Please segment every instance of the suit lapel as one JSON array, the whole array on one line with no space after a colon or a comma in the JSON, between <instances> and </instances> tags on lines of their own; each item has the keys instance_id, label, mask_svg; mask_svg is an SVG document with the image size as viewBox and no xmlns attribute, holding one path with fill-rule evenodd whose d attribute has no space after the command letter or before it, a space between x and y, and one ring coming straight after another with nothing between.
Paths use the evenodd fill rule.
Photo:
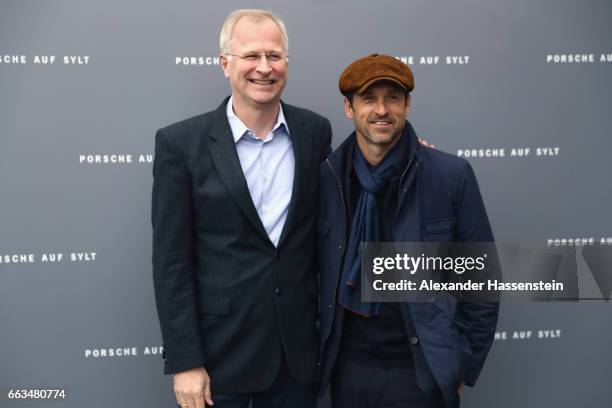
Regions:
<instances>
[{"instance_id":1,"label":"suit lapel","mask_svg":"<svg viewBox=\"0 0 612 408\"><path fill-rule=\"evenodd\" d=\"M263 236L269 238L265 230L253 203L243 171L239 160L230 126L229 125L225 111L228 97L222 103L214 112L210 130L204 132L204 136L209 138L207 145L213 162L216 169L229 194L233 199L244 215Z\"/></svg>"},{"instance_id":2,"label":"suit lapel","mask_svg":"<svg viewBox=\"0 0 612 408\"><path fill-rule=\"evenodd\" d=\"M290 203L288 213L279 241L279 247L286 238L295 223L299 210L299 204L302 200L309 181L309 172L312 161L312 144L310 138L311 137L306 131L302 117L291 107L281 102L283 107L283 111L288 124L291 135L295 160L295 165L294 178Z\"/></svg>"}]
</instances>

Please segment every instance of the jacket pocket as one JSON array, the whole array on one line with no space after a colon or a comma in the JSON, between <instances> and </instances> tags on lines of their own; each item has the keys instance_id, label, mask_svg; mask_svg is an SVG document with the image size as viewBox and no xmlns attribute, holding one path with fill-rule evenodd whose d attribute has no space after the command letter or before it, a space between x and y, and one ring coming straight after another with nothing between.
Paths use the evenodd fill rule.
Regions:
<instances>
[{"instance_id":1,"label":"jacket pocket","mask_svg":"<svg viewBox=\"0 0 612 408\"><path fill-rule=\"evenodd\" d=\"M450 323L451 323L450 337L456 347L457 347L467 355L470 356L473 354L472 348L468 338L463 328L461 327L465 327L462 323L458 323L454 318Z\"/></svg>"},{"instance_id":2,"label":"jacket pocket","mask_svg":"<svg viewBox=\"0 0 612 408\"><path fill-rule=\"evenodd\" d=\"M429 242L452 242L454 238L455 233L456 221L455 217L448 217L422 224L422 236L424 241Z\"/></svg>"},{"instance_id":3,"label":"jacket pocket","mask_svg":"<svg viewBox=\"0 0 612 408\"><path fill-rule=\"evenodd\" d=\"M199 313L203 315L229 315L231 311L231 297L229 296L213 294L204 294L199 300Z\"/></svg>"}]
</instances>

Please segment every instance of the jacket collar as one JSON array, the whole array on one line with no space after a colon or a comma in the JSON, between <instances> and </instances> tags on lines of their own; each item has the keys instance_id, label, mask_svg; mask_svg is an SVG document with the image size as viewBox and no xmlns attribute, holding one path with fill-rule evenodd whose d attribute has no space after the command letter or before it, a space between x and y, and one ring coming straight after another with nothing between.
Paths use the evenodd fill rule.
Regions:
<instances>
[{"instance_id":1,"label":"jacket collar","mask_svg":"<svg viewBox=\"0 0 612 408\"><path fill-rule=\"evenodd\" d=\"M202 136L210 138L209 142L200 145L204 148L208 149L215 167L229 194L246 217L259 232L263 236L267 238L267 234L254 205L242 169L237 153L234 139L228 119L226 108L230 97L226 97L212 113L211 120L202 124ZM281 101L284 117L288 126L291 130L291 136L295 159L295 169L291 201L289 205L288 214L278 244L279 248L287 237L290 230L295 226L300 203L305 199L305 191L309 181L309 166L312 161L311 135L307 130L300 110Z\"/></svg>"}]
</instances>

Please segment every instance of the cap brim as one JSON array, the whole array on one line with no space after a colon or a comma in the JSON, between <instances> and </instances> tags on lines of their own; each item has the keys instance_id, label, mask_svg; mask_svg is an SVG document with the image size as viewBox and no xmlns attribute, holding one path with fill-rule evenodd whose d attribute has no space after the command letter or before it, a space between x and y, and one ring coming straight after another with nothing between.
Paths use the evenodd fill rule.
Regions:
<instances>
[{"instance_id":1,"label":"cap brim","mask_svg":"<svg viewBox=\"0 0 612 408\"><path fill-rule=\"evenodd\" d=\"M391 77L378 77L370 80L365 83L355 91L358 95L359 94L363 92L370 86L376 82L383 81L390 81L395 83L405 90L407 90L407 87L401 82L395 78Z\"/></svg>"}]
</instances>

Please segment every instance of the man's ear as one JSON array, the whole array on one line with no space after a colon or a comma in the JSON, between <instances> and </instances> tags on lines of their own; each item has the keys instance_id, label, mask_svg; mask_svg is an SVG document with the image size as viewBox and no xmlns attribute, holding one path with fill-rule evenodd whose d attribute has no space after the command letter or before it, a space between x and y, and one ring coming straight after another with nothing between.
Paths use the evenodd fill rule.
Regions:
<instances>
[{"instance_id":1,"label":"man's ear","mask_svg":"<svg viewBox=\"0 0 612 408\"><path fill-rule=\"evenodd\" d=\"M344 106L345 114L349 119L353 119L354 112L353 111L351 103L347 97L345 95L344 100Z\"/></svg>"},{"instance_id":2,"label":"man's ear","mask_svg":"<svg viewBox=\"0 0 612 408\"><path fill-rule=\"evenodd\" d=\"M412 98L410 94L408 94L406 98L406 106L405 117L407 117L410 115L412 108Z\"/></svg>"},{"instance_id":3,"label":"man's ear","mask_svg":"<svg viewBox=\"0 0 612 408\"><path fill-rule=\"evenodd\" d=\"M229 60L225 55L224 53L220 53L219 55L220 57L221 65L222 71L223 69L224 77L227 79L229 79L230 75L229 74Z\"/></svg>"}]
</instances>

